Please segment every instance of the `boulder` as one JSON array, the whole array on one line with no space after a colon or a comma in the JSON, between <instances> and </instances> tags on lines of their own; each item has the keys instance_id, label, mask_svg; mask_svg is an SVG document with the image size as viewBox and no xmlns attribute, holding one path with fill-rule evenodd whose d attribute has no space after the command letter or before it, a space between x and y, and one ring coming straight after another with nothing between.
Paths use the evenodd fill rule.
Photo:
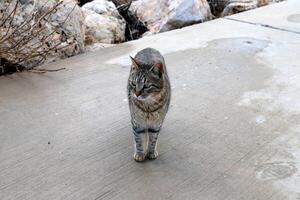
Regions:
<instances>
[{"instance_id":1,"label":"boulder","mask_svg":"<svg viewBox=\"0 0 300 200\"><path fill-rule=\"evenodd\" d=\"M225 3L225 8L223 10L221 14L221 16L225 16L230 15L241 12L248 10L253 9L258 7L258 1L256 0L228 0L226 4Z\"/></svg>"},{"instance_id":2,"label":"boulder","mask_svg":"<svg viewBox=\"0 0 300 200\"><path fill-rule=\"evenodd\" d=\"M211 9L213 14L218 17L221 16L221 17L226 16L245 11L257 8L258 7L266 5L280 1L281 0L221 0L223 1L215 0L209 0L209 5L210 3Z\"/></svg>"},{"instance_id":3,"label":"boulder","mask_svg":"<svg viewBox=\"0 0 300 200\"><path fill-rule=\"evenodd\" d=\"M96 43L100 43L113 44L123 42L125 39L125 22L123 18L119 15L117 10L115 6L112 2L105 0L95 0L85 4L82 8L85 18L85 24L86 28L85 37L85 44L87 45L100 46L104 45L93 45Z\"/></svg>"},{"instance_id":4,"label":"boulder","mask_svg":"<svg viewBox=\"0 0 300 200\"><path fill-rule=\"evenodd\" d=\"M85 41L86 45L91 45L95 43L106 43L108 44L119 43L125 40L125 23L123 20L110 15L102 15L90 10L83 9L85 17L85 24L86 28Z\"/></svg>"},{"instance_id":5,"label":"boulder","mask_svg":"<svg viewBox=\"0 0 300 200\"><path fill-rule=\"evenodd\" d=\"M167 31L202 22L212 19L209 5L206 0L154 0L150 1L146 0L137 0L132 3L131 9L136 12L141 20L146 22L149 29L152 33L162 32Z\"/></svg>"},{"instance_id":6,"label":"boulder","mask_svg":"<svg viewBox=\"0 0 300 200\"><path fill-rule=\"evenodd\" d=\"M106 0L94 0L82 6L82 8L86 10L90 10L102 15L106 15L118 17L118 12L113 2Z\"/></svg>"},{"instance_id":7,"label":"boulder","mask_svg":"<svg viewBox=\"0 0 300 200\"><path fill-rule=\"evenodd\" d=\"M56 13L53 15L51 15L50 21L52 26L61 27L60 30L59 35L56 36L56 38L60 38L62 44L68 43L67 47L62 49L62 51L57 51L60 53L54 56L61 58L69 57L84 52L85 46L84 44L85 32L84 16L83 13L75 0L63 0L62 6L59 6ZM44 12L46 12L47 8L48 7L44 8ZM40 2L47 0L36 0ZM58 0L51 0L56 1Z\"/></svg>"}]
</instances>

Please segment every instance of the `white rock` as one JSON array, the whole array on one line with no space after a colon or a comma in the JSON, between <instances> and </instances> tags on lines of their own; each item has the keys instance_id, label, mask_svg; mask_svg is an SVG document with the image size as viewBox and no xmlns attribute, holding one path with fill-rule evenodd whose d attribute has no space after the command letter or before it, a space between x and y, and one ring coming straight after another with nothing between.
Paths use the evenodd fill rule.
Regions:
<instances>
[{"instance_id":1,"label":"white rock","mask_svg":"<svg viewBox=\"0 0 300 200\"><path fill-rule=\"evenodd\" d=\"M108 43L106 44L118 43L123 42L125 39L125 21L121 18L110 15L103 14L99 14L93 11L86 9L81 9L83 10L85 17L86 33L85 38L85 42L87 45L91 45L95 43Z\"/></svg>"},{"instance_id":2,"label":"white rock","mask_svg":"<svg viewBox=\"0 0 300 200\"><path fill-rule=\"evenodd\" d=\"M87 3L81 7L84 9L90 10L102 15L102 14L107 15L112 15L118 17L118 12L115 6L111 1L103 0L94 0L94 1Z\"/></svg>"},{"instance_id":3,"label":"white rock","mask_svg":"<svg viewBox=\"0 0 300 200\"><path fill-rule=\"evenodd\" d=\"M206 0L154 0L150 1L146 0L139 0L133 2L131 8L132 10L137 12L138 15L141 20L147 22L149 30L154 33L161 32L183 27L189 25L209 20L212 18L209 5Z\"/></svg>"}]
</instances>

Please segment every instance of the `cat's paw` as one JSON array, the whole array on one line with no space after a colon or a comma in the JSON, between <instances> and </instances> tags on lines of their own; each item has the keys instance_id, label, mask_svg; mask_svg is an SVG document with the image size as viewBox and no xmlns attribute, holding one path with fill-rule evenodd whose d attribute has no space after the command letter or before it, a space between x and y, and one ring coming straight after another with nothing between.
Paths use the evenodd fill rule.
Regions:
<instances>
[{"instance_id":1,"label":"cat's paw","mask_svg":"<svg viewBox=\"0 0 300 200\"><path fill-rule=\"evenodd\" d=\"M140 153L138 152L134 154L134 160L138 162L143 162L145 159L145 154L144 153Z\"/></svg>"},{"instance_id":2,"label":"cat's paw","mask_svg":"<svg viewBox=\"0 0 300 200\"><path fill-rule=\"evenodd\" d=\"M150 160L153 160L157 158L158 156L158 152L156 151L152 152L150 152L147 154L147 158Z\"/></svg>"}]
</instances>

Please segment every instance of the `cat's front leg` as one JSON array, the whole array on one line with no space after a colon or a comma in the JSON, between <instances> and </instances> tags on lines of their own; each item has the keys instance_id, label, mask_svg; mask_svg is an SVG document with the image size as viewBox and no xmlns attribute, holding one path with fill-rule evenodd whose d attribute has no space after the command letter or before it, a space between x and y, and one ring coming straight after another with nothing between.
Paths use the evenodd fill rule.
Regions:
<instances>
[{"instance_id":1,"label":"cat's front leg","mask_svg":"<svg viewBox=\"0 0 300 200\"><path fill-rule=\"evenodd\" d=\"M147 149L146 150L147 144L147 137L145 129L142 129L137 127L133 127L134 141L135 144L134 145L135 150L134 155L134 160L138 162L141 162L145 160Z\"/></svg>"},{"instance_id":2,"label":"cat's front leg","mask_svg":"<svg viewBox=\"0 0 300 200\"><path fill-rule=\"evenodd\" d=\"M148 153L147 155L148 159L153 160L157 158L158 156L157 146L158 136L160 129L161 128L156 128L158 129L149 129L148 132L149 136L148 149Z\"/></svg>"}]
</instances>

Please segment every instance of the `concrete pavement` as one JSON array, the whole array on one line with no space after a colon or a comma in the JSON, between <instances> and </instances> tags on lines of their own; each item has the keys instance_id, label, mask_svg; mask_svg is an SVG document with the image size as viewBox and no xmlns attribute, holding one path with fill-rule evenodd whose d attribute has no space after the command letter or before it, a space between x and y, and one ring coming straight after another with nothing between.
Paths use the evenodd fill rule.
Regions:
<instances>
[{"instance_id":1,"label":"concrete pavement","mask_svg":"<svg viewBox=\"0 0 300 200\"><path fill-rule=\"evenodd\" d=\"M295 0L284 2L233 16L153 36L64 60L43 66L50 69L66 67L67 70L44 74L22 73L0 78L0 200L34 200L129 199L196 199L207 200L220 199L236 200L249 199L274 200L289 199L296 200L300 198L300 88L299 73L300 37L297 16L300 12L300 4ZM143 163L135 163L132 158L133 149L129 115L126 97L126 83L130 67L129 55L133 55L141 49L149 46L160 50L165 57L173 89L171 107L160 135L159 147L160 155L157 160ZM277 20L276 14L280 6L284 7ZM292 13L294 22L290 22Z\"/></svg>"},{"instance_id":2,"label":"concrete pavement","mask_svg":"<svg viewBox=\"0 0 300 200\"><path fill-rule=\"evenodd\" d=\"M299 5L299 1L295 0L290 0L279 3L281 4L273 4L272 6L268 6L261 7L255 10L255 13L251 12L244 12L239 14L226 17L228 19L240 20L246 23L253 23L256 25L268 26L272 28L279 29L292 32L300 33L300 20ZM271 11L270 7L272 7Z\"/></svg>"}]
</instances>

